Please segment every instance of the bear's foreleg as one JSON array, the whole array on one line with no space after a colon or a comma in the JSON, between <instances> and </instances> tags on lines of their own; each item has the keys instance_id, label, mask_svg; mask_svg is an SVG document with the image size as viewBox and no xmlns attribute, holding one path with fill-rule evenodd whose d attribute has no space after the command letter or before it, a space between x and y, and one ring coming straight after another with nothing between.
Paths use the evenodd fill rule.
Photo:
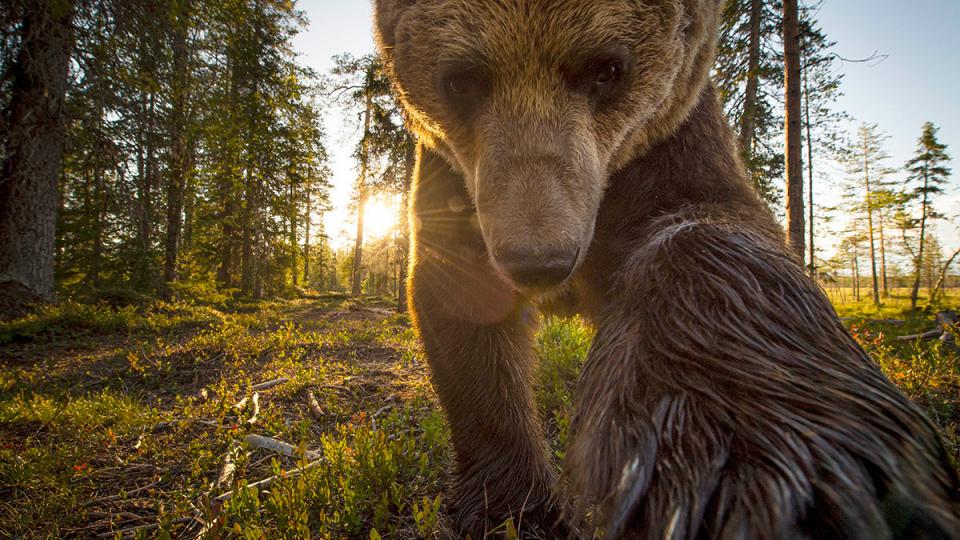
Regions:
<instances>
[{"instance_id":1,"label":"bear's foreleg","mask_svg":"<svg viewBox=\"0 0 960 540\"><path fill-rule=\"evenodd\" d=\"M461 180L435 156L425 152L421 157L418 179L414 195L414 248L411 275L411 303L430 367L432 380L451 427L456 459L453 511L460 531L478 538L510 517L521 527L551 527L556 520L552 508L553 470L546 456L546 447L532 396L535 315L530 307L496 275L490 264Z\"/></svg>"},{"instance_id":2,"label":"bear's foreleg","mask_svg":"<svg viewBox=\"0 0 960 540\"><path fill-rule=\"evenodd\" d=\"M581 378L565 468L570 494L582 511L593 510L594 524L607 528L605 538L851 538L958 538L957 480L935 431L916 407L905 398L847 333L825 296L786 253L779 239L736 215L724 216L720 208L667 216L652 224L622 265L603 312L597 316L597 334Z\"/></svg>"}]
</instances>

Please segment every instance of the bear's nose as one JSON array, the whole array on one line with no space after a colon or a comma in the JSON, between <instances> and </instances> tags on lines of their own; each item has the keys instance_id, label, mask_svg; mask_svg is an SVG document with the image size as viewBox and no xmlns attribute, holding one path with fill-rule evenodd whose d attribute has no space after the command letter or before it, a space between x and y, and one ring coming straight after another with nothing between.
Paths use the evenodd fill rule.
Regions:
<instances>
[{"instance_id":1,"label":"bear's nose","mask_svg":"<svg viewBox=\"0 0 960 540\"><path fill-rule=\"evenodd\" d=\"M579 248L574 250L548 249L550 250L528 249L513 247L500 247L495 250L494 257L501 268L514 283L523 287L547 287L559 284L566 280L572 272L579 256Z\"/></svg>"}]
</instances>

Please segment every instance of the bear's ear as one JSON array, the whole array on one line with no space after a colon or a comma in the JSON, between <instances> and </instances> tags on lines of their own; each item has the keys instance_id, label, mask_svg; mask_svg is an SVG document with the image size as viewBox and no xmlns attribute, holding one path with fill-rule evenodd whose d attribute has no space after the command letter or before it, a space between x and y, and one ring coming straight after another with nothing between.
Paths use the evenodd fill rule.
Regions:
<instances>
[{"instance_id":1,"label":"bear's ear","mask_svg":"<svg viewBox=\"0 0 960 540\"><path fill-rule=\"evenodd\" d=\"M402 14L406 9L415 4L417 0L374 0L374 11L375 27L378 41L383 48L393 48L395 41L395 28Z\"/></svg>"}]
</instances>

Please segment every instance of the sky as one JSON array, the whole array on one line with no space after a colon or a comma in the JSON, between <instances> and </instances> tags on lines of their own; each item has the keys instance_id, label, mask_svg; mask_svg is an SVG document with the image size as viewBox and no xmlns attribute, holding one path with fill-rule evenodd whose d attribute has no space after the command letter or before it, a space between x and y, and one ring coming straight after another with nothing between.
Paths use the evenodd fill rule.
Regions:
<instances>
[{"instance_id":1,"label":"sky","mask_svg":"<svg viewBox=\"0 0 960 540\"><path fill-rule=\"evenodd\" d=\"M889 137L885 147L891 158L887 165L900 167L912 156L923 122L932 121L940 128L940 139L958 159L954 164L957 176L944 199L943 208L949 215L960 215L960 51L960 0L915 0L907 4L901 0L825 0L817 16L827 36L838 43L834 51L842 57L852 59L868 57L875 52L887 57L880 63L844 63L843 94L836 107L847 111L857 122L876 123ZM321 73L330 71L333 55L348 52L357 56L373 52L371 3L367 0L299 0L298 7L305 12L310 24L296 39L294 44L303 62ZM324 120L334 173L333 211L325 217L328 232L337 246L347 245L352 235L347 208L356 171L350 155L359 136L356 118L345 118L340 109L327 110ZM939 231L946 249L960 247L960 234L954 224L940 223ZM836 199L838 191L829 177L814 190L818 199L828 204ZM828 170L839 181L842 171Z\"/></svg>"}]
</instances>

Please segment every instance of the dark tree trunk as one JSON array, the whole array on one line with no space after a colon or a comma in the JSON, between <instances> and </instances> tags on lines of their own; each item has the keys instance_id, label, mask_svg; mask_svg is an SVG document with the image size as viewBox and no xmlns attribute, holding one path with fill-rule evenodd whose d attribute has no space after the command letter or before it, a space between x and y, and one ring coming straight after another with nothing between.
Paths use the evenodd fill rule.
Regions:
<instances>
[{"instance_id":1,"label":"dark tree trunk","mask_svg":"<svg viewBox=\"0 0 960 540\"><path fill-rule=\"evenodd\" d=\"M801 76L798 11L797 0L783 0L783 32L785 65L786 111L785 127L786 135L786 188L787 240L789 248L799 263L803 263L805 256L805 236L806 232L804 210L801 146Z\"/></svg>"},{"instance_id":2,"label":"dark tree trunk","mask_svg":"<svg viewBox=\"0 0 960 540\"><path fill-rule=\"evenodd\" d=\"M923 192L921 208L920 233L919 244L915 261L915 273L911 293L911 309L915 310L917 306L925 247L926 239L926 229L929 200L928 196L929 180L929 175L925 165L923 177Z\"/></svg>"},{"instance_id":3,"label":"dark tree trunk","mask_svg":"<svg viewBox=\"0 0 960 540\"><path fill-rule=\"evenodd\" d=\"M218 281L222 287L229 288L234 284L233 277L235 273L237 244L235 223L238 204L232 189L230 180L226 177L224 191L225 201L223 213L221 220L221 232L222 240L220 256L220 264L218 272Z\"/></svg>"},{"instance_id":4,"label":"dark tree trunk","mask_svg":"<svg viewBox=\"0 0 960 540\"><path fill-rule=\"evenodd\" d=\"M763 4L763 0L750 0L750 7L748 55L748 67L743 108L739 129L739 144L741 152L745 160L750 157L752 150L752 144L755 137L756 113L758 95L760 60L760 38Z\"/></svg>"},{"instance_id":5,"label":"dark tree trunk","mask_svg":"<svg viewBox=\"0 0 960 540\"><path fill-rule=\"evenodd\" d=\"M416 153L416 143L411 139L407 141L406 168L407 175L404 180L402 199L403 218L400 224L400 239L401 243L400 250L401 255L398 300L398 311L402 313L408 310L407 288L410 236L408 214L409 196L415 171Z\"/></svg>"},{"instance_id":6,"label":"dark tree trunk","mask_svg":"<svg viewBox=\"0 0 960 540\"><path fill-rule=\"evenodd\" d=\"M288 236L290 244L290 269L292 286L299 287L298 255L297 226L297 206L295 202L296 192L294 179L290 177L288 186L289 208L288 226L289 224Z\"/></svg>"},{"instance_id":7,"label":"dark tree trunk","mask_svg":"<svg viewBox=\"0 0 960 540\"><path fill-rule=\"evenodd\" d=\"M312 217L312 201L310 185L309 183L305 192L305 213L304 222L303 265L303 282L305 287L309 287L310 275L310 258L311 256L310 241Z\"/></svg>"},{"instance_id":8,"label":"dark tree trunk","mask_svg":"<svg viewBox=\"0 0 960 540\"><path fill-rule=\"evenodd\" d=\"M173 81L173 94L170 129L171 149L171 165L167 187L167 223L162 294L169 299L172 295L171 285L178 280L177 264L181 240L184 193L188 167L185 112L187 91L187 17L188 1L177 3L178 12L173 19L174 24L172 46L174 66Z\"/></svg>"},{"instance_id":9,"label":"dark tree trunk","mask_svg":"<svg viewBox=\"0 0 960 540\"><path fill-rule=\"evenodd\" d=\"M813 141L811 133L810 104L809 91L806 68L803 72L804 82L804 107L806 139L807 161L806 165L808 178L808 203L807 201L809 240L809 257L808 266L811 277L816 277L816 266L814 206L814 177L813 152Z\"/></svg>"},{"instance_id":10,"label":"dark tree trunk","mask_svg":"<svg viewBox=\"0 0 960 540\"><path fill-rule=\"evenodd\" d=\"M872 292L874 304L880 306L879 286L875 240L875 230L873 218L873 213L874 199L870 179L869 154L868 142L864 140L863 154L864 172L865 200L866 200L869 250L871 267L872 287Z\"/></svg>"},{"instance_id":11,"label":"dark tree trunk","mask_svg":"<svg viewBox=\"0 0 960 540\"><path fill-rule=\"evenodd\" d=\"M254 250L255 233L254 228L256 201L252 184L253 183L252 174L248 170L246 182L247 185L241 215L241 295L250 295L254 294L256 275L255 271Z\"/></svg>"},{"instance_id":12,"label":"dark tree trunk","mask_svg":"<svg viewBox=\"0 0 960 540\"><path fill-rule=\"evenodd\" d=\"M26 3L21 45L17 59L11 70L13 79L8 117L8 133L0 177L0 288L9 290L14 297L5 299L5 303L20 297L31 296L20 301L42 300L51 302L55 297L54 267L56 218L58 201L57 182L61 170L64 140L64 107L70 52L72 46L74 5L72 1L34 0Z\"/></svg>"},{"instance_id":13,"label":"dark tree trunk","mask_svg":"<svg viewBox=\"0 0 960 540\"><path fill-rule=\"evenodd\" d=\"M879 238L880 260L881 290L881 297L885 298L889 297L889 283L887 273L886 246L885 231L885 212L882 208L878 210L878 230Z\"/></svg>"},{"instance_id":14,"label":"dark tree trunk","mask_svg":"<svg viewBox=\"0 0 960 540\"><path fill-rule=\"evenodd\" d=\"M352 296L359 296L362 291L362 267L364 220L364 210L367 195L366 184L368 157L368 140L370 136L370 126L373 103L371 93L367 92L366 103L364 114L364 122L363 139L360 160L360 176L358 182L358 198L357 231L355 241L351 292Z\"/></svg>"}]
</instances>

